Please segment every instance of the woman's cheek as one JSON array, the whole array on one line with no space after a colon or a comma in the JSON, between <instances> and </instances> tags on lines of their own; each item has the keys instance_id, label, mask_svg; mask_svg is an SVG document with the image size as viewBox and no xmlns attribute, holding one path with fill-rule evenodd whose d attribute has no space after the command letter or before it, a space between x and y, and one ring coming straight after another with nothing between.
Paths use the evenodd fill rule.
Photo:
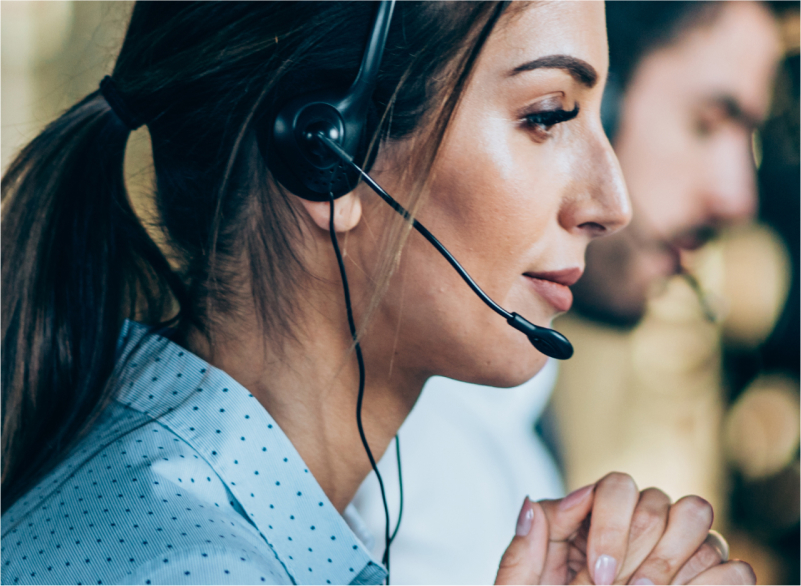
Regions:
<instances>
[{"instance_id":1,"label":"woman's cheek","mask_svg":"<svg viewBox=\"0 0 801 586\"><path fill-rule=\"evenodd\" d=\"M473 140L462 142L470 147L447 151L442 171L437 174L438 191L441 196L442 214L451 221L454 232L482 242L482 250L489 252L500 246L505 253L510 253L515 244L515 238L510 238L510 233L517 235L522 231L518 225L521 211L529 218L524 206L530 201L532 173L526 154L514 150L509 130L496 124L479 125L475 130Z\"/></svg>"}]
</instances>

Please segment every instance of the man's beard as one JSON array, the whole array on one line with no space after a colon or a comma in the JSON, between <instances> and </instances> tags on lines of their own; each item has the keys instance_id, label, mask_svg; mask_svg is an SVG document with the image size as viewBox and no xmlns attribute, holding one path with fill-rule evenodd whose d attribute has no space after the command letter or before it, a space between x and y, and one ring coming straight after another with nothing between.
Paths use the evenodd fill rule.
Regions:
<instances>
[{"instance_id":1,"label":"man's beard","mask_svg":"<svg viewBox=\"0 0 801 586\"><path fill-rule=\"evenodd\" d=\"M574 295L574 310L581 316L604 325L621 329L631 329L640 322L646 311L650 292L660 281L665 282L673 275L687 274L680 262L682 250L693 250L702 246L715 237L718 231L716 227L710 224L699 225L683 231L669 239L660 239L647 235L635 224L606 241L602 240L591 244L587 252L587 268L583 277L571 288ZM651 254L661 261L670 263L664 273L644 283L638 273L645 254ZM706 307L699 288L695 288L703 307Z\"/></svg>"}]
</instances>

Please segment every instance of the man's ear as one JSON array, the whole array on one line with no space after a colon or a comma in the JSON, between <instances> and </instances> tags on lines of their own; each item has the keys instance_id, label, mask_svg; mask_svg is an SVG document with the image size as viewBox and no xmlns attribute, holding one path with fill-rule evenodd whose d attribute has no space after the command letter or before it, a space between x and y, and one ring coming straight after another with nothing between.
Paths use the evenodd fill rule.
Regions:
<instances>
[{"instance_id":1,"label":"man's ear","mask_svg":"<svg viewBox=\"0 0 801 586\"><path fill-rule=\"evenodd\" d=\"M352 191L334 201L334 231L340 233L349 231L356 227L361 219L362 210L360 198ZM302 204L315 224L322 230L329 232L330 206L328 201L317 202L299 198Z\"/></svg>"}]
</instances>

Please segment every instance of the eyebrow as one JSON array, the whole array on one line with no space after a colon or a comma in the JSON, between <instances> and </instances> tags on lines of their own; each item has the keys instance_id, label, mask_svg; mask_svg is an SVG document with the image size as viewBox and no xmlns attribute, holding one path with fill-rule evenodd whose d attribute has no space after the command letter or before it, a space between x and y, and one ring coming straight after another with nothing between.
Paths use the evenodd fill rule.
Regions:
<instances>
[{"instance_id":1,"label":"eyebrow","mask_svg":"<svg viewBox=\"0 0 801 586\"><path fill-rule=\"evenodd\" d=\"M560 69L564 70L568 73L578 82L588 88L593 88L596 84L598 79L598 75L595 69L587 62L578 58L567 55L551 55L539 58L520 65L510 72L510 77L522 72L541 68Z\"/></svg>"},{"instance_id":2,"label":"eyebrow","mask_svg":"<svg viewBox=\"0 0 801 586\"><path fill-rule=\"evenodd\" d=\"M722 109L729 119L740 124L749 130L753 130L759 127L763 122L762 118L746 111L736 97L728 94L723 94L712 97L710 103Z\"/></svg>"}]
</instances>

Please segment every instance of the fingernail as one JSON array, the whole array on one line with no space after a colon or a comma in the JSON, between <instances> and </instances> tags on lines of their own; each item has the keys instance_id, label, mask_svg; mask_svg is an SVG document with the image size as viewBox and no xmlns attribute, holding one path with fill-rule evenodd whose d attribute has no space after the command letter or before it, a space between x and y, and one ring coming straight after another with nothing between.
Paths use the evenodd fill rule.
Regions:
<instances>
[{"instance_id":1,"label":"fingernail","mask_svg":"<svg viewBox=\"0 0 801 586\"><path fill-rule=\"evenodd\" d=\"M516 535L519 537L523 537L528 535L531 529L533 520L534 512L529 499L527 495L525 499L518 518L516 529Z\"/></svg>"},{"instance_id":2,"label":"fingernail","mask_svg":"<svg viewBox=\"0 0 801 586\"><path fill-rule=\"evenodd\" d=\"M602 585L607 586L613 584L616 574L616 560L610 556L603 554L596 560L594 571L594 581L596 585Z\"/></svg>"},{"instance_id":3,"label":"fingernail","mask_svg":"<svg viewBox=\"0 0 801 586\"><path fill-rule=\"evenodd\" d=\"M642 577L633 582L634 585L651 586L655 585L654 584L650 579L643 577Z\"/></svg>"},{"instance_id":4,"label":"fingernail","mask_svg":"<svg viewBox=\"0 0 801 586\"><path fill-rule=\"evenodd\" d=\"M593 484L577 489L566 496L559 504L559 508L563 510L572 508L587 497L594 487L594 483Z\"/></svg>"}]
</instances>

